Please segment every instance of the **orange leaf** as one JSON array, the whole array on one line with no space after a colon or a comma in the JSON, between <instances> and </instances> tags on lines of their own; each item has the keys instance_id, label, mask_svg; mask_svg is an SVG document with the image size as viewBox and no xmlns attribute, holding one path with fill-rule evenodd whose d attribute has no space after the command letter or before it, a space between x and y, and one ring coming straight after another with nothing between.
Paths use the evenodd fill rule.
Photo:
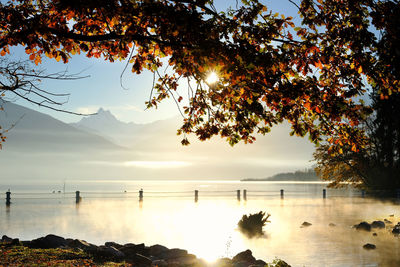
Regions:
<instances>
[{"instance_id":1,"label":"orange leaf","mask_svg":"<svg viewBox=\"0 0 400 267\"><path fill-rule=\"evenodd\" d=\"M354 143L351 149L352 151L357 152L357 148L355 144Z\"/></svg>"},{"instance_id":2,"label":"orange leaf","mask_svg":"<svg viewBox=\"0 0 400 267\"><path fill-rule=\"evenodd\" d=\"M311 103L310 102L306 102L304 105L304 106L307 110L311 110Z\"/></svg>"}]
</instances>

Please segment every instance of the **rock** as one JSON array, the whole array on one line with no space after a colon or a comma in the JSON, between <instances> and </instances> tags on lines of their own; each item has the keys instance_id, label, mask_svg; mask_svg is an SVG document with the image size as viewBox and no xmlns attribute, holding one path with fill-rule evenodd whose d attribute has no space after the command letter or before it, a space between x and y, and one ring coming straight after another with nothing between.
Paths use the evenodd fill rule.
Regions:
<instances>
[{"instance_id":1,"label":"rock","mask_svg":"<svg viewBox=\"0 0 400 267\"><path fill-rule=\"evenodd\" d=\"M129 257L131 255L140 254L147 257L148 256L150 256L150 252L149 254L150 248L146 247L145 246L144 244L140 244L136 245L131 243L128 243L118 249L122 252L127 256Z\"/></svg>"},{"instance_id":2,"label":"rock","mask_svg":"<svg viewBox=\"0 0 400 267\"><path fill-rule=\"evenodd\" d=\"M110 246L100 246L98 250L98 254L99 253L103 256L107 258L110 258L121 259L125 257L125 254L114 247Z\"/></svg>"},{"instance_id":3,"label":"rock","mask_svg":"<svg viewBox=\"0 0 400 267\"><path fill-rule=\"evenodd\" d=\"M163 260L154 260L153 262L152 260L151 266L152 266L156 267L154 266L161 267L165 267L169 264L165 261Z\"/></svg>"},{"instance_id":4,"label":"rock","mask_svg":"<svg viewBox=\"0 0 400 267\"><path fill-rule=\"evenodd\" d=\"M392 233L398 235L396 234L400 234L400 223L396 224L398 225L395 225L392 231Z\"/></svg>"},{"instance_id":5,"label":"rock","mask_svg":"<svg viewBox=\"0 0 400 267\"><path fill-rule=\"evenodd\" d=\"M218 259L215 263L215 266L222 267L228 267L232 266L232 260L229 258L222 258Z\"/></svg>"},{"instance_id":6,"label":"rock","mask_svg":"<svg viewBox=\"0 0 400 267\"><path fill-rule=\"evenodd\" d=\"M329 223L330 228L331 227L335 227L337 225L333 223Z\"/></svg>"},{"instance_id":7,"label":"rock","mask_svg":"<svg viewBox=\"0 0 400 267\"><path fill-rule=\"evenodd\" d=\"M5 235L3 235L1 241L1 242L8 243L12 242L13 238L11 238Z\"/></svg>"},{"instance_id":8,"label":"rock","mask_svg":"<svg viewBox=\"0 0 400 267\"><path fill-rule=\"evenodd\" d=\"M258 265L265 266L268 264L262 260L258 259L259 260L255 260L257 261L253 264Z\"/></svg>"},{"instance_id":9,"label":"rock","mask_svg":"<svg viewBox=\"0 0 400 267\"><path fill-rule=\"evenodd\" d=\"M78 248L83 250L84 251L91 253L97 252L98 248L97 246L89 243L83 240L75 239L67 243L67 246L71 248Z\"/></svg>"},{"instance_id":10,"label":"rock","mask_svg":"<svg viewBox=\"0 0 400 267\"><path fill-rule=\"evenodd\" d=\"M393 224L393 222L387 219L384 219L384 222L387 224Z\"/></svg>"},{"instance_id":11,"label":"rock","mask_svg":"<svg viewBox=\"0 0 400 267\"><path fill-rule=\"evenodd\" d=\"M366 222L363 222L359 223L360 224L354 226L355 229L358 230L371 231L371 225L368 223Z\"/></svg>"},{"instance_id":12,"label":"rock","mask_svg":"<svg viewBox=\"0 0 400 267\"><path fill-rule=\"evenodd\" d=\"M289 264L282 260L278 259L279 260L274 260L273 264L275 265L273 266L280 267L291 267Z\"/></svg>"},{"instance_id":13,"label":"rock","mask_svg":"<svg viewBox=\"0 0 400 267\"><path fill-rule=\"evenodd\" d=\"M246 267L250 266L248 262L244 261L239 261L241 262L235 262L233 263L233 267Z\"/></svg>"},{"instance_id":14,"label":"rock","mask_svg":"<svg viewBox=\"0 0 400 267\"><path fill-rule=\"evenodd\" d=\"M312 225L311 223L305 221L305 222L302 223L301 228L308 227Z\"/></svg>"},{"instance_id":15,"label":"rock","mask_svg":"<svg viewBox=\"0 0 400 267\"><path fill-rule=\"evenodd\" d=\"M254 264L249 265L248 267L261 267L268 266L267 263L262 260L256 260Z\"/></svg>"},{"instance_id":16,"label":"rock","mask_svg":"<svg viewBox=\"0 0 400 267\"><path fill-rule=\"evenodd\" d=\"M373 221L371 225L372 228L381 228L379 229L385 228L385 223L382 221Z\"/></svg>"},{"instance_id":17,"label":"rock","mask_svg":"<svg viewBox=\"0 0 400 267\"><path fill-rule=\"evenodd\" d=\"M140 254L137 254L132 257L131 258L135 264L132 266L151 266L152 262L153 261L149 258Z\"/></svg>"},{"instance_id":18,"label":"rock","mask_svg":"<svg viewBox=\"0 0 400 267\"><path fill-rule=\"evenodd\" d=\"M10 245L11 246L21 246L22 244L18 238L15 238L11 240Z\"/></svg>"},{"instance_id":19,"label":"rock","mask_svg":"<svg viewBox=\"0 0 400 267\"><path fill-rule=\"evenodd\" d=\"M367 250L377 249L375 248L377 247L373 244L368 243L364 245L363 244L363 248Z\"/></svg>"},{"instance_id":20,"label":"rock","mask_svg":"<svg viewBox=\"0 0 400 267\"><path fill-rule=\"evenodd\" d=\"M373 236L377 236L378 234L377 233L373 233Z\"/></svg>"},{"instance_id":21,"label":"rock","mask_svg":"<svg viewBox=\"0 0 400 267\"><path fill-rule=\"evenodd\" d=\"M27 243L27 246L31 248L40 248L44 249L55 248L64 247L67 245L67 241L62 237L50 234L44 237L41 237L37 239L35 239Z\"/></svg>"},{"instance_id":22,"label":"rock","mask_svg":"<svg viewBox=\"0 0 400 267\"><path fill-rule=\"evenodd\" d=\"M1 240L0 241L1 243L6 244L9 246L21 246L22 244L18 238L11 238L5 235L3 235Z\"/></svg>"},{"instance_id":23,"label":"rock","mask_svg":"<svg viewBox=\"0 0 400 267\"><path fill-rule=\"evenodd\" d=\"M119 249L124 246L115 242L105 242L105 246L109 247L113 247L117 249Z\"/></svg>"},{"instance_id":24,"label":"rock","mask_svg":"<svg viewBox=\"0 0 400 267\"><path fill-rule=\"evenodd\" d=\"M251 250L247 250L242 252L241 252L237 254L237 255L232 258L233 263L244 262L250 263L248 265L255 263L256 260L252 254Z\"/></svg>"},{"instance_id":25,"label":"rock","mask_svg":"<svg viewBox=\"0 0 400 267\"><path fill-rule=\"evenodd\" d=\"M392 215L389 215L389 217L394 217L394 214L390 214Z\"/></svg>"},{"instance_id":26,"label":"rock","mask_svg":"<svg viewBox=\"0 0 400 267\"><path fill-rule=\"evenodd\" d=\"M180 249L176 248L172 249L170 249L159 255L159 256L161 259L170 260L168 259L182 258L188 255L187 250Z\"/></svg>"},{"instance_id":27,"label":"rock","mask_svg":"<svg viewBox=\"0 0 400 267\"><path fill-rule=\"evenodd\" d=\"M156 257L165 252L169 250L167 247L160 245L157 244L149 247L149 251L150 255L155 256L156 256Z\"/></svg>"},{"instance_id":28,"label":"rock","mask_svg":"<svg viewBox=\"0 0 400 267\"><path fill-rule=\"evenodd\" d=\"M195 255L191 254L187 254L186 256L175 258L170 259L169 261L176 262L180 265L188 266L192 266L196 263L197 259Z\"/></svg>"}]
</instances>

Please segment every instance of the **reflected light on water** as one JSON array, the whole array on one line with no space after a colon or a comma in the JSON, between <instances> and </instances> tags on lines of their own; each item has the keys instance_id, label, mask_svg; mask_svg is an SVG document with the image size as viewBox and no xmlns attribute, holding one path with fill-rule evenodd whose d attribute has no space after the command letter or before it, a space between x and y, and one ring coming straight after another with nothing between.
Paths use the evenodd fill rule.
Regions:
<instances>
[{"instance_id":1,"label":"reflected light on water","mask_svg":"<svg viewBox=\"0 0 400 267\"><path fill-rule=\"evenodd\" d=\"M129 198L127 193L118 199L106 198L90 198L89 194L83 194L83 201L75 208L74 199L65 199L60 202L16 200L8 211L0 205L0 233L15 237L19 237L23 240L36 238L51 233L67 237L83 239L95 244L100 245L107 241L114 241L118 243L144 243L148 246L159 244L172 248L181 248L209 262L221 257L232 257L243 250L251 249L255 257L270 262L276 257L283 259L293 266L400 266L400 239L391 234L389 228L374 230L379 236L373 236L371 232L362 232L354 230L351 226L364 220L368 221L388 219L395 224L399 221L400 207L394 203L358 198L301 198L289 197L282 200L278 196L269 198L248 196L248 201L238 203L235 198L235 191L230 198L205 197L200 190L199 202L195 204L193 196L172 198L151 196L145 189L143 202L139 203L138 198ZM237 223L244 214L254 213L264 211L271 214L270 221L265 227L265 237L249 239L237 230ZM378 248L373 251L366 251L361 247L367 243L374 243ZM312 223L311 227L299 228L304 221ZM334 223L336 227L330 227L328 223ZM394 217L388 216L395 213Z\"/></svg>"}]
</instances>

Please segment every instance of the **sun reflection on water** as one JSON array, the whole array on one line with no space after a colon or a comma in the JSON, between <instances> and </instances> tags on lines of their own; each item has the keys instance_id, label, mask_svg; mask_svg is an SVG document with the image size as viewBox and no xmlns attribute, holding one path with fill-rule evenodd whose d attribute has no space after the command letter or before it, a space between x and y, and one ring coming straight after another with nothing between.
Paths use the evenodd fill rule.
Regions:
<instances>
[{"instance_id":1,"label":"sun reflection on water","mask_svg":"<svg viewBox=\"0 0 400 267\"><path fill-rule=\"evenodd\" d=\"M392 235L387 229L377 230L379 236L375 237L370 233L357 232L350 226L363 220L390 219L395 225L399 219L400 210L398 205L366 199L348 198L294 198L282 200L278 198L251 198L246 202L237 202L234 197L228 199L200 197L199 202L195 203L193 198L150 198L145 196L144 201L140 204L136 198L116 199L96 199L84 198L78 208L66 201L56 205L44 204L19 204L11 207L7 217L3 216L6 212L4 208L0 208L0 226L3 233L23 239L30 239L52 233L67 237L83 239L99 245L107 241L114 241L118 243L144 243L148 246L159 244L172 248L181 248L211 263L221 257L232 257L242 250L251 249L255 258L271 262L275 257L284 259L293 266L315 266L314 262L329 266L359 266L365 263L377 263L383 266L387 263L400 263L400 240ZM265 228L265 237L249 239L237 231L237 223L244 214L253 213L263 211L271 214L270 222ZM365 251L361 246L366 243L375 243L379 249L372 252ZM304 221L312 223L311 227L299 228ZM329 223L335 223L336 227L328 227ZM387 215L395 213L395 218Z\"/></svg>"}]
</instances>

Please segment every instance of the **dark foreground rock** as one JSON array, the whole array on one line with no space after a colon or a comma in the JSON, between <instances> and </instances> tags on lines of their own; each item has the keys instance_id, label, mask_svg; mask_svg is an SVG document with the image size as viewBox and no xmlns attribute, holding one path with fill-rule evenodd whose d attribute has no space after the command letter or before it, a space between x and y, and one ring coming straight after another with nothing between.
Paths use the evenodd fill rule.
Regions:
<instances>
[{"instance_id":1,"label":"dark foreground rock","mask_svg":"<svg viewBox=\"0 0 400 267\"><path fill-rule=\"evenodd\" d=\"M250 250L246 250L246 251L241 252L237 254L237 255L232 258L232 260L234 263L243 262L250 264L249 265L253 264L256 260L254 256L253 256L251 251Z\"/></svg>"},{"instance_id":2,"label":"dark foreground rock","mask_svg":"<svg viewBox=\"0 0 400 267\"><path fill-rule=\"evenodd\" d=\"M362 222L357 225L354 225L354 227L356 230L371 231L371 225L368 223L366 222Z\"/></svg>"},{"instance_id":3,"label":"dark foreground rock","mask_svg":"<svg viewBox=\"0 0 400 267\"><path fill-rule=\"evenodd\" d=\"M379 229L385 228L385 223L382 221L374 221L371 223L371 227L374 228L381 228Z\"/></svg>"},{"instance_id":4,"label":"dark foreground rock","mask_svg":"<svg viewBox=\"0 0 400 267\"><path fill-rule=\"evenodd\" d=\"M400 233L400 221L397 225L396 224L392 230L392 233L396 235L399 235Z\"/></svg>"},{"instance_id":5,"label":"dark foreground rock","mask_svg":"<svg viewBox=\"0 0 400 267\"><path fill-rule=\"evenodd\" d=\"M62 237L51 234L47 235L48 236L38 238L31 241L26 242L24 245L30 248L38 248L45 249L54 248L65 247L67 244L67 240Z\"/></svg>"},{"instance_id":6,"label":"dark foreground rock","mask_svg":"<svg viewBox=\"0 0 400 267\"><path fill-rule=\"evenodd\" d=\"M123 245L113 242L106 242L104 245L98 246L79 239L66 239L62 237L54 235L49 235L32 240L20 242L19 239L11 238L4 235L0 241L1 246L25 247L27 249L43 249L47 251L49 249L60 249L63 251L77 251L77 253L84 253L82 257L89 257L95 262L122 262L124 266L147 267L147 266L170 267L186 266L199 267L208 266L206 262L185 250L176 248L170 249L159 244L148 247L143 244L136 244L130 243ZM212 266L221 267L262 267L266 266L277 267L291 267L285 262L279 259L279 264L275 261L270 265L263 261L255 258L250 250L247 250L239 253L231 259L227 258L221 258Z\"/></svg>"},{"instance_id":7,"label":"dark foreground rock","mask_svg":"<svg viewBox=\"0 0 400 267\"><path fill-rule=\"evenodd\" d=\"M371 250L376 249L376 246L373 244L368 243L364 245L363 244L363 248L367 250Z\"/></svg>"}]
</instances>

